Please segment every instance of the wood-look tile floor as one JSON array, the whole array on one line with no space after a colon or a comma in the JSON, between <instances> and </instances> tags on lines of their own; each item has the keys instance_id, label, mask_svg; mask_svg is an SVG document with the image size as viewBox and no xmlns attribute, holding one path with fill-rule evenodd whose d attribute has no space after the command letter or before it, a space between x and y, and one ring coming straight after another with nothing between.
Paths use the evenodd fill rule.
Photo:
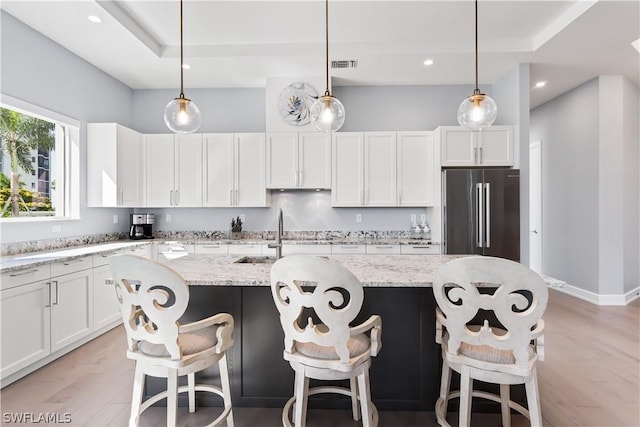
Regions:
<instances>
[{"instance_id":1,"label":"wood-look tile floor","mask_svg":"<svg viewBox=\"0 0 640 427\"><path fill-rule=\"evenodd\" d=\"M603 427L640 426L640 299L625 307L599 307L552 290L549 305L544 317L546 324L546 360L538 365L538 370L544 425L552 427L577 426L599 426ZM16 382L0 390L1 425L54 425L99 427L104 426L125 427L128 420L133 377L133 363L125 358L123 328L118 327ZM236 427L280 427L281 410L262 408L234 408ZM380 412L380 427L402 427L437 426L432 412ZM352 427L362 425L350 419L350 411L324 410L309 410L307 427ZM21 413L69 413L69 423L14 423L7 416ZM179 426L201 426L215 417L220 408L199 408L195 414L189 414L185 407L179 409ZM165 426L165 408L150 408L141 418L141 426ZM496 414L473 414L472 425L479 427L500 426L500 417ZM513 427L528 426L528 420L514 415ZM450 416L451 423L456 426L455 413Z\"/></svg>"}]
</instances>

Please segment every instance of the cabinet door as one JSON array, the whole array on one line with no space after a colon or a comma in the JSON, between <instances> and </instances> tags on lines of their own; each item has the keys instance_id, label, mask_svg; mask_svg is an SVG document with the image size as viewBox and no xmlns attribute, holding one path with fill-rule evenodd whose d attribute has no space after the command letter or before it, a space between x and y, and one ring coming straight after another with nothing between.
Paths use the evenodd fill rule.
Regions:
<instances>
[{"instance_id":1,"label":"cabinet door","mask_svg":"<svg viewBox=\"0 0 640 427\"><path fill-rule=\"evenodd\" d=\"M185 207L203 207L203 193L202 186L203 180L202 165L203 161L202 150L202 134L192 134L190 135L180 135L176 136L175 144L174 187L174 198L173 202L174 206Z\"/></svg>"},{"instance_id":2,"label":"cabinet door","mask_svg":"<svg viewBox=\"0 0 640 427\"><path fill-rule=\"evenodd\" d=\"M484 166L513 166L514 162L513 149L513 128L510 126L494 126L482 131L478 133L478 156L480 164Z\"/></svg>"},{"instance_id":3,"label":"cabinet door","mask_svg":"<svg viewBox=\"0 0 640 427\"><path fill-rule=\"evenodd\" d=\"M327 189L331 188L331 135L326 132L299 133L299 150L298 159L299 171L298 187L308 189Z\"/></svg>"},{"instance_id":4,"label":"cabinet door","mask_svg":"<svg viewBox=\"0 0 640 427\"><path fill-rule=\"evenodd\" d=\"M51 351L54 352L68 345L92 332L93 310L92 269L80 271L62 276L53 277L51 283Z\"/></svg>"},{"instance_id":5,"label":"cabinet door","mask_svg":"<svg viewBox=\"0 0 640 427\"><path fill-rule=\"evenodd\" d=\"M106 280L112 277L111 271L109 265L103 265L92 270L93 296L93 324L94 330L96 330L119 323L122 319L119 305L113 283L107 284Z\"/></svg>"},{"instance_id":6,"label":"cabinet door","mask_svg":"<svg viewBox=\"0 0 640 427\"><path fill-rule=\"evenodd\" d=\"M142 134L119 125L117 127L117 158L118 206L127 207L138 207L143 206L144 202L143 192L144 164Z\"/></svg>"},{"instance_id":7,"label":"cabinet door","mask_svg":"<svg viewBox=\"0 0 640 427\"><path fill-rule=\"evenodd\" d=\"M338 207L343 206L362 206L364 195L363 146L364 137L363 133L334 133L332 141L332 206Z\"/></svg>"},{"instance_id":8,"label":"cabinet door","mask_svg":"<svg viewBox=\"0 0 640 427\"><path fill-rule=\"evenodd\" d=\"M441 166L474 166L477 160L475 146L476 143L474 133L466 130L460 127L440 127L441 147Z\"/></svg>"},{"instance_id":9,"label":"cabinet door","mask_svg":"<svg viewBox=\"0 0 640 427\"><path fill-rule=\"evenodd\" d=\"M144 178L144 164L142 135L115 123L87 123L87 205L91 207L113 207L122 206L131 207L142 206L144 202L143 184Z\"/></svg>"},{"instance_id":10,"label":"cabinet door","mask_svg":"<svg viewBox=\"0 0 640 427\"><path fill-rule=\"evenodd\" d=\"M49 282L41 281L20 286L0 292L0 305L1 355L0 376L3 378L10 375L50 354L50 319L49 294L50 290Z\"/></svg>"},{"instance_id":11,"label":"cabinet door","mask_svg":"<svg viewBox=\"0 0 640 427\"><path fill-rule=\"evenodd\" d=\"M169 207L173 205L174 179L174 134L157 134L155 135L146 135L145 143L146 157L146 207Z\"/></svg>"},{"instance_id":12,"label":"cabinet door","mask_svg":"<svg viewBox=\"0 0 640 427\"><path fill-rule=\"evenodd\" d=\"M299 186L298 148L298 133L288 132L290 133L271 133L267 135L266 144L266 187L279 189L296 188Z\"/></svg>"},{"instance_id":13,"label":"cabinet door","mask_svg":"<svg viewBox=\"0 0 640 427\"><path fill-rule=\"evenodd\" d=\"M398 132L397 137L397 146L398 160L397 164L398 190L398 206L414 206L421 207L434 205L434 179L433 136L432 132Z\"/></svg>"},{"instance_id":14,"label":"cabinet door","mask_svg":"<svg viewBox=\"0 0 640 427\"><path fill-rule=\"evenodd\" d=\"M234 181L234 141L233 134L207 134L203 136L204 166L203 181L204 179L204 194L203 205L207 207L228 207L233 205Z\"/></svg>"},{"instance_id":15,"label":"cabinet door","mask_svg":"<svg viewBox=\"0 0 640 427\"><path fill-rule=\"evenodd\" d=\"M265 135L262 133L246 133L244 134L235 134L235 162L236 168L235 181L236 185L235 192L235 205L245 207L254 207L267 206L267 194L265 182Z\"/></svg>"},{"instance_id":16,"label":"cabinet door","mask_svg":"<svg viewBox=\"0 0 640 427\"><path fill-rule=\"evenodd\" d=\"M365 132L364 137L364 206L396 206L396 132Z\"/></svg>"}]
</instances>

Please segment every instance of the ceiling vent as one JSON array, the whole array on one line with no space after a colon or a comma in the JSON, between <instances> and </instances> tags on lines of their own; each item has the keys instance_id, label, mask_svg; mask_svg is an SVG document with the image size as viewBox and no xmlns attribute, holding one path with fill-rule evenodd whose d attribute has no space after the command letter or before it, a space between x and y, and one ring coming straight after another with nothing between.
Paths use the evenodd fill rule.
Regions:
<instances>
[{"instance_id":1,"label":"ceiling vent","mask_svg":"<svg viewBox=\"0 0 640 427\"><path fill-rule=\"evenodd\" d=\"M335 61L331 61L331 68L334 69L346 69L357 68L357 60L337 60Z\"/></svg>"}]
</instances>

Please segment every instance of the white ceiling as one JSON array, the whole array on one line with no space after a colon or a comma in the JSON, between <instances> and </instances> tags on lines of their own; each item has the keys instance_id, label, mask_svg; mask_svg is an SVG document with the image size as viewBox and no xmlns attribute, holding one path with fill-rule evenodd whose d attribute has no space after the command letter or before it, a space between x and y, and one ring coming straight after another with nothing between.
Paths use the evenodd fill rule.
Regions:
<instances>
[{"instance_id":1,"label":"white ceiling","mask_svg":"<svg viewBox=\"0 0 640 427\"><path fill-rule=\"evenodd\" d=\"M532 108L598 75L623 75L640 86L640 54L630 43L640 38L640 3L636 0L565 1L481 0L479 4L479 86L493 83L520 63L531 63L531 84L543 80L548 82L545 88L530 90ZM474 2L465 0L421 1L331 0L329 4L329 50L331 60L354 59L358 61L357 69L330 70L334 85L474 84ZM262 1L184 0L184 28L185 62L193 67L185 72L185 93L190 88L236 87L265 87L266 77L324 77L324 2L316 0ZM179 2L175 0L98 0L52 1L1 0L0 7L22 21L134 89L179 88ZM100 17L103 23L95 24L86 19L90 14ZM434 58L435 64L428 68L422 64L425 58Z\"/></svg>"}]
</instances>

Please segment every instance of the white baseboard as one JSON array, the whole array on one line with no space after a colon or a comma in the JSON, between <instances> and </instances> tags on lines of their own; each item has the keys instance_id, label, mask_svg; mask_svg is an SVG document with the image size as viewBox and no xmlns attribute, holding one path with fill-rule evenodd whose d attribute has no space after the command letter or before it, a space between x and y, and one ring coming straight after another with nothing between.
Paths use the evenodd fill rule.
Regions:
<instances>
[{"instance_id":1,"label":"white baseboard","mask_svg":"<svg viewBox=\"0 0 640 427\"><path fill-rule=\"evenodd\" d=\"M562 292L597 305L610 306L622 306L628 304L636 299L640 298L640 287L624 294L607 294L603 295L584 290L568 284L564 284L560 286L551 286L552 288Z\"/></svg>"}]
</instances>

